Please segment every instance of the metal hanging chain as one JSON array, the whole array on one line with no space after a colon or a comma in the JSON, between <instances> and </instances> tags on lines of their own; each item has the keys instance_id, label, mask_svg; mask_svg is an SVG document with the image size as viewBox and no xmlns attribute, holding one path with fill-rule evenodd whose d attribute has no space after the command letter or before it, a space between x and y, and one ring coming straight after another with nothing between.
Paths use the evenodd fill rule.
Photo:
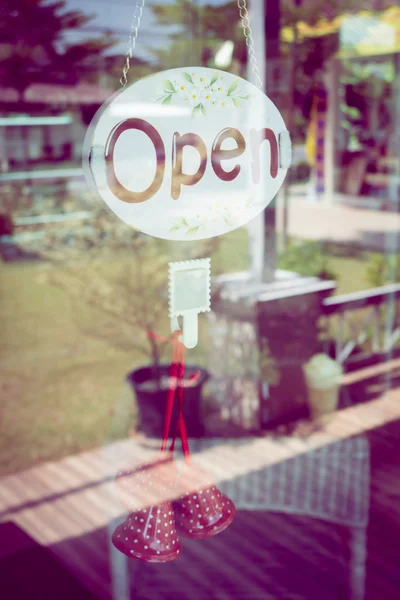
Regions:
<instances>
[{"instance_id":1,"label":"metal hanging chain","mask_svg":"<svg viewBox=\"0 0 400 600\"><path fill-rule=\"evenodd\" d=\"M124 89L127 84L127 76L130 66L137 38L144 6L146 0L136 0L136 2L133 20L129 37L128 47L125 56L125 62L122 75L120 82Z\"/></svg>"},{"instance_id":2,"label":"metal hanging chain","mask_svg":"<svg viewBox=\"0 0 400 600\"><path fill-rule=\"evenodd\" d=\"M263 86L256 56L254 49L254 40L252 36L252 32L249 17L246 0L237 0L243 31L248 52L255 85L259 90ZM123 88L127 86L127 76L130 66L137 38L144 6L146 0L136 0L134 15L130 33L127 51L125 55L125 62L122 75L120 82Z\"/></svg>"},{"instance_id":3,"label":"metal hanging chain","mask_svg":"<svg viewBox=\"0 0 400 600\"><path fill-rule=\"evenodd\" d=\"M240 17L249 57L252 71L254 78L254 83L257 88L262 88L263 84L260 76L260 72L257 59L254 48L254 40L252 36L252 31L250 23L246 0L237 0L237 3L239 10Z\"/></svg>"}]
</instances>

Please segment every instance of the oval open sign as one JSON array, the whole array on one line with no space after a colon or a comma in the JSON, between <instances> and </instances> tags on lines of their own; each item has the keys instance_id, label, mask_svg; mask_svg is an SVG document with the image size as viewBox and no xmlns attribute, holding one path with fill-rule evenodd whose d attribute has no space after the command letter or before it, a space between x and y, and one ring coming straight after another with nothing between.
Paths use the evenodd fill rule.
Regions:
<instances>
[{"instance_id":1,"label":"oval open sign","mask_svg":"<svg viewBox=\"0 0 400 600\"><path fill-rule=\"evenodd\" d=\"M88 182L95 187L108 208L127 224L152 236L174 240L200 239L220 235L245 224L266 207L281 187L291 160L290 138L281 115L274 105L262 92L246 81L232 74L202 67L168 70L141 80L116 94L97 112L87 132L84 148L84 170Z\"/></svg>"}]
</instances>

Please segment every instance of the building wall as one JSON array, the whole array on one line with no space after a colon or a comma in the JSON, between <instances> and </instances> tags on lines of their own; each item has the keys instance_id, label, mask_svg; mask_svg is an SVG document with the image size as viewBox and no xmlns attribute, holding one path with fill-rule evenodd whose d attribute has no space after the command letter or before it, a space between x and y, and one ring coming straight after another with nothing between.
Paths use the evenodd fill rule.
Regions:
<instances>
[{"instance_id":1,"label":"building wall","mask_svg":"<svg viewBox=\"0 0 400 600\"><path fill-rule=\"evenodd\" d=\"M71 157L68 159L78 163L81 158L82 146L86 130L86 126L82 122L79 111L73 111L73 123L66 125L36 125L0 127L0 162L2 171L7 170L7 162L9 169L17 169L22 167L25 162L46 162L53 160L60 160L65 154L65 144L71 144Z\"/></svg>"}]
</instances>

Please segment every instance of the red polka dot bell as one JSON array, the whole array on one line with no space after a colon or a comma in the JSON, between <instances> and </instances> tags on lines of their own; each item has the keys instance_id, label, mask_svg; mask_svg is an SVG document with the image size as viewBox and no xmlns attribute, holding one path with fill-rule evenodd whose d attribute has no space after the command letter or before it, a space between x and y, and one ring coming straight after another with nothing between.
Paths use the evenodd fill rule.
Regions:
<instances>
[{"instance_id":1,"label":"red polka dot bell","mask_svg":"<svg viewBox=\"0 0 400 600\"><path fill-rule=\"evenodd\" d=\"M128 556L134 558L148 562L167 562L173 560L179 556L181 547L176 531L174 512L170 501L160 505L151 507L129 515L125 522L118 526L112 537L112 541L115 547Z\"/></svg>"}]
</instances>

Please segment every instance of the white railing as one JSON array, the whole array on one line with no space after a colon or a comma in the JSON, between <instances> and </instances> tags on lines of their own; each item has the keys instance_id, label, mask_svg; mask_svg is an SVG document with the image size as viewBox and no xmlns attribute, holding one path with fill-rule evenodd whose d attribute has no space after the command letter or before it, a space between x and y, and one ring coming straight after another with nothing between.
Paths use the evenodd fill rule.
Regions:
<instances>
[{"instance_id":1,"label":"white railing","mask_svg":"<svg viewBox=\"0 0 400 600\"><path fill-rule=\"evenodd\" d=\"M400 340L400 284L392 284L346 295L329 297L323 301L323 314L325 321L325 332L328 337L334 337L335 347L335 356L339 363L344 364L357 347L361 347L364 355L374 355L390 352Z\"/></svg>"}]
</instances>

